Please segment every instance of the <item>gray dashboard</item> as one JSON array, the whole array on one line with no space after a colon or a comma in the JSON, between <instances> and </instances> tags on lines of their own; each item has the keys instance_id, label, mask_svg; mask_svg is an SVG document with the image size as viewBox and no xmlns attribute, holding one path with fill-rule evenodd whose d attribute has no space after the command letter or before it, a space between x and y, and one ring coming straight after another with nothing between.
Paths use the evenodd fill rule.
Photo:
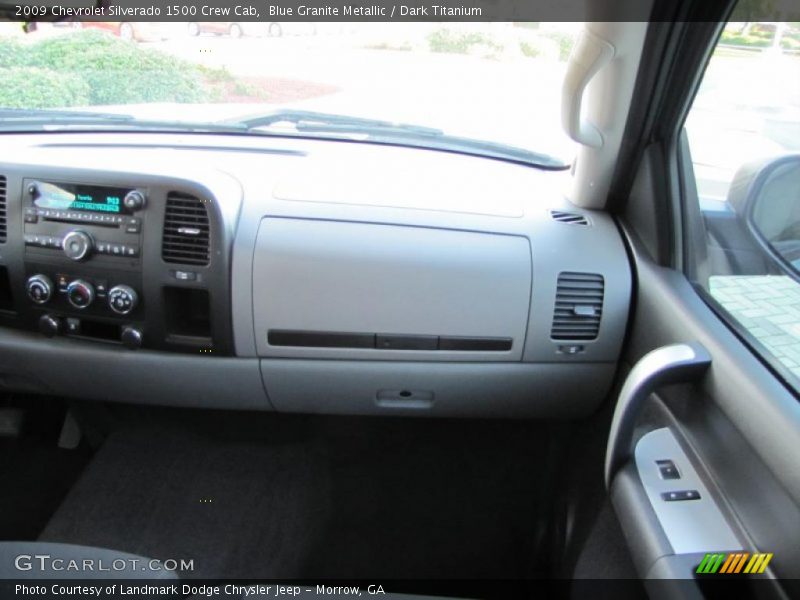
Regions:
<instances>
[{"instance_id":1,"label":"gray dashboard","mask_svg":"<svg viewBox=\"0 0 800 600\"><path fill-rule=\"evenodd\" d=\"M0 255L12 301L3 307L0 331L0 386L131 402L322 413L493 416L578 416L594 410L610 389L627 323L631 290L631 273L625 248L614 222L603 213L575 209L562 196L569 174L457 154L368 144L294 139L155 134L63 133L7 136L0 154L0 176L6 179L7 234ZM31 306L23 288L32 268L73 269L56 254L23 245L25 189L22 183L32 178L154 190L142 214L141 303L136 320L98 312L94 320L108 328L135 326L143 332L145 344L135 351L121 347L116 340L64 335L47 338L32 329L33 318L80 319L79 310ZM177 263L163 252L164 206L174 194L196 199L206 207L209 221L209 264L199 267ZM209 298L208 330L198 334L190 325L194 290ZM113 263L88 260L75 267L83 277L114 279ZM101 360L104 367L103 385L84 388ZM68 356L62 363L43 360L51 355Z\"/></svg>"}]
</instances>

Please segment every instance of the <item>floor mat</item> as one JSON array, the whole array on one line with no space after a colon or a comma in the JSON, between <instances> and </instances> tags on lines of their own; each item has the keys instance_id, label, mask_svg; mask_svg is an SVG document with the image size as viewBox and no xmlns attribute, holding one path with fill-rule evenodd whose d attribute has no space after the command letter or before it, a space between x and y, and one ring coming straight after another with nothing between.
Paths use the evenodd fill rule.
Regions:
<instances>
[{"instance_id":1,"label":"floor mat","mask_svg":"<svg viewBox=\"0 0 800 600\"><path fill-rule=\"evenodd\" d=\"M41 540L99 546L160 559L193 560L193 571L183 575L193 577L267 578L297 576L309 546L326 519L327 481L320 454L311 445L231 443L171 430L118 431L108 439L44 531Z\"/></svg>"},{"instance_id":2,"label":"floor mat","mask_svg":"<svg viewBox=\"0 0 800 600\"><path fill-rule=\"evenodd\" d=\"M440 578L516 578L536 575L549 504L546 474L546 436L541 429L524 423L346 419L319 421L275 417L282 434L275 439L221 439L204 434L146 428L112 433L44 532L41 539L101 546L158 558L194 559L194 572L185 575L200 577L257 578L325 577ZM298 435L286 435L294 427Z\"/></svg>"}]
</instances>

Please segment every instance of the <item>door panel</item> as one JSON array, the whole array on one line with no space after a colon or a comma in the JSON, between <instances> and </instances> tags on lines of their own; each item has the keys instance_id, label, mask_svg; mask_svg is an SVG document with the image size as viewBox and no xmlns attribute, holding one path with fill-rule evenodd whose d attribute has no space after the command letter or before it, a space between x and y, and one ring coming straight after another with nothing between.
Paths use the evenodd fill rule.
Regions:
<instances>
[{"instance_id":1,"label":"door panel","mask_svg":"<svg viewBox=\"0 0 800 600\"><path fill-rule=\"evenodd\" d=\"M637 296L626 359L630 365L655 348L681 342L700 342L712 356L712 364L698 384L669 386L659 389L638 419L638 439L648 432L665 427L675 436L745 551L774 553L764 577L781 578L780 586L793 595L799 593L796 581L800 576L800 451L800 402L734 334L709 307L684 276L677 271L654 264L630 230L626 230L637 275ZM692 578L701 557L676 556L651 501L644 493L640 475L631 462L615 477L610 493L641 575ZM709 539L709 552L717 550Z\"/></svg>"}]
</instances>

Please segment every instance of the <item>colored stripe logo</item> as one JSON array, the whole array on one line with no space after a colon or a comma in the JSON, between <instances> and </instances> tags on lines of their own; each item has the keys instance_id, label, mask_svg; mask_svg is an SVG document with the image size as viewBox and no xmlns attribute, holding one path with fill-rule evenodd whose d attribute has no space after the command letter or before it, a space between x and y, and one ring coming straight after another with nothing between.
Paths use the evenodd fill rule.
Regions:
<instances>
[{"instance_id":1,"label":"colored stripe logo","mask_svg":"<svg viewBox=\"0 0 800 600\"><path fill-rule=\"evenodd\" d=\"M759 574L764 573L773 556L773 553L755 553L751 554L744 552L736 553L707 553L697 568L696 573L701 574L737 574L741 573L750 574Z\"/></svg>"}]
</instances>

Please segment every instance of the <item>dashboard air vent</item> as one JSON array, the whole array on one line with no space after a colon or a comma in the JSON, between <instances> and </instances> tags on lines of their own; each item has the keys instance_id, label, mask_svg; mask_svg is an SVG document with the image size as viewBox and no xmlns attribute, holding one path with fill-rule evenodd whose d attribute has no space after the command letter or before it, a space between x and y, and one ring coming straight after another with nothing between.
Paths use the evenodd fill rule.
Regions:
<instances>
[{"instance_id":1,"label":"dashboard air vent","mask_svg":"<svg viewBox=\"0 0 800 600\"><path fill-rule=\"evenodd\" d=\"M604 278L598 274L566 272L561 272L558 278L555 307L551 334L551 338L555 340L596 340L599 331L604 297Z\"/></svg>"},{"instance_id":2,"label":"dashboard air vent","mask_svg":"<svg viewBox=\"0 0 800 600\"><path fill-rule=\"evenodd\" d=\"M162 245L162 257L165 262L195 265L207 265L209 261L209 244L210 240L208 212L205 203L201 200L193 196L181 193L172 192L167 195Z\"/></svg>"},{"instance_id":3,"label":"dashboard air vent","mask_svg":"<svg viewBox=\"0 0 800 600\"><path fill-rule=\"evenodd\" d=\"M555 221L572 225L581 225L588 226L589 222L587 218L581 214L555 210L551 210L550 213L551 218Z\"/></svg>"},{"instance_id":4,"label":"dashboard air vent","mask_svg":"<svg viewBox=\"0 0 800 600\"><path fill-rule=\"evenodd\" d=\"M0 175L0 242L5 242L7 234L7 220L6 189L6 177Z\"/></svg>"}]
</instances>

